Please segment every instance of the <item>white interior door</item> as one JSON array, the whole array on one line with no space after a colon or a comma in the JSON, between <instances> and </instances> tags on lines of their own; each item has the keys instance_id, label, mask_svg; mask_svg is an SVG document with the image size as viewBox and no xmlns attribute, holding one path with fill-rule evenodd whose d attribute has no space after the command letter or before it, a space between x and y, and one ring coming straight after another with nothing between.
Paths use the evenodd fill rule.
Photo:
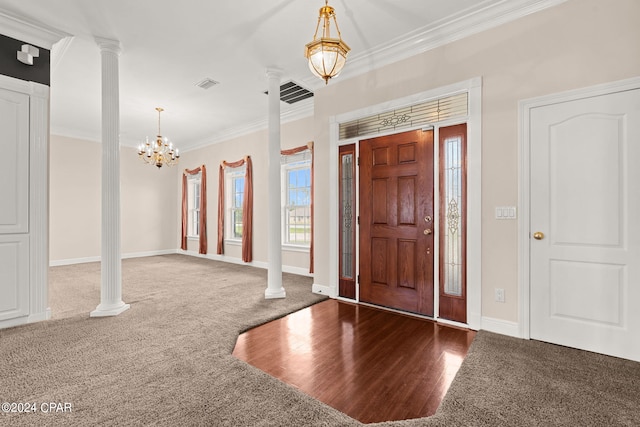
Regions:
<instances>
[{"instance_id":1,"label":"white interior door","mask_svg":"<svg viewBox=\"0 0 640 427\"><path fill-rule=\"evenodd\" d=\"M0 321L29 315L29 313L29 223L29 95L0 88L0 160Z\"/></svg>"},{"instance_id":2,"label":"white interior door","mask_svg":"<svg viewBox=\"0 0 640 427\"><path fill-rule=\"evenodd\" d=\"M530 338L640 361L640 165L640 88L535 107L530 112Z\"/></svg>"}]
</instances>

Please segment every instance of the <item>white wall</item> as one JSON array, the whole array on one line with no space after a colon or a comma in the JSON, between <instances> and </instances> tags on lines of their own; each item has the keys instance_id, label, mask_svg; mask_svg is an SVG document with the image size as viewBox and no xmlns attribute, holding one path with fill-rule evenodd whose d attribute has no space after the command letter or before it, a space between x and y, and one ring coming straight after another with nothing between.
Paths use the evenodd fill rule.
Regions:
<instances>
[{"instance_id":1,"label":"white wall","mask_svg":"<svg viewBox=\"0 0 640 427\"><path fill-rule=\"evenodd\" d=\"M100 257L101 249L101 143L52 135L50 149L50 264L95 260ZM179 232L174 225L178 213L175 202L179 189L175 179L180 170L174 167L158 169L143 163L133 148L121 147L121 212L122 252L123 256L175 250L179 245Z\"/></svg>"},{"instance_id":2,"label":"white wall","mask_svg":"<svg viewBox=\"0 0 640 427\"><path fill-rule=\"evenodd\" d=\"M611 2L596 0L572 0L560 5L351 79L330 81L329 85L315 93L316 190L316 268L315 283L326 286L331 283L326 267L330 258L328 199L335 196L329 186L329 164L337 160L329 157L329 119L333 116L480 76L483 80L482 131L482 284L482 316L512 322L517 322L517 253L517 221L494 221L494 206L516 206L518 202L518 145L517 112L519 100L595 84L640 75L640 24L640 2L636 0L618 0ZM505 288L506 303L494 303L493 288Z\"/></svg>"}]
</instances>

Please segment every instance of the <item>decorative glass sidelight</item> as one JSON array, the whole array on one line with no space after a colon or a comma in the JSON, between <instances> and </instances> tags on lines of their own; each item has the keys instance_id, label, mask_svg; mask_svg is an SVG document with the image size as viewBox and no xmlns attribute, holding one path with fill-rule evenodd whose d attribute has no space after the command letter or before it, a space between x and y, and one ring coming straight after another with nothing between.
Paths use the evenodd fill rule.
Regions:
<instances>
[{"instance_id":1,"label":"decorative glass sidelight","mask_svg":"<svg viewBox=\"0 0 640 427\"><path fill-rule=\"evenodd\" d=\"M441 246L442 244L444 258L442 263L443 269L440 274L442 275L444 292L448 295L462 296L463 290L463 246L464 232L462 228L463 190L464 183L463 178L463 141L461 137L446 138L441 146L443 162L442 168L443 210L443 228Z\"/></svg>"},{"instance_id":2,"label":"decorative glass sidelight","mask_svg":"<svg viewBox=\"0 0 640 427\"><path fill-rule=\"evenodd\" d=\"M341 230L341 267L340 276L344 278L353 279L355 274L354 269L354 243L353 204L354 196L353 192L354 184L354 178L353 174L354 166L354 153L349 153L341 156L341 169L342 173L340 187L340 198L341 220L340 228Z\"/></svg>"},{"instance_id":3,"label":"decorative glass sidelight","mask_svg":"<svg viewBox=\"0 0 640 427\"><path fill-rule=\"evenodd\" d=\"M356 266L356 177L356 166L357 160L355 144L339 146L338 164L339 168L339 186L338 190L339 210L339 297L356 299L356 279L357 275Z\"/></svg>"}]
</instances>

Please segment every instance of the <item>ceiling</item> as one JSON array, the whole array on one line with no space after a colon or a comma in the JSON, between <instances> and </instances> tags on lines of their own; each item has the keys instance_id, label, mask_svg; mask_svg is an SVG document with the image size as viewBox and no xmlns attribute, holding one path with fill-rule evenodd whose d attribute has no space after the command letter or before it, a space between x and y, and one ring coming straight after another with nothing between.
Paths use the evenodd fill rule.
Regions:
<instances>
[{"instance_id":1,"label":"ceiling","mask_svg":"<svg viewBox=\"0 0 640 427\"><path fill-rule=\"evenodd\" d=\"M101 101L100 52L93 36L119 40L122 46L120 61L120 123L122 144L134 146L146 136L153 136L157 128L156 107L162 107L162 133L183 150L217 142L267 125L266 69L276 67L283 71L282 83L291 80L312 91L321 90L325 83L310 73L303 55L305 43L311 41L323 0L242 0L224 1L184 0L113 0L105 1L69 0L0 0L0 13L60 30L71 35L54 45L52 53L51 110L51 132L55 134L100 141ZM344 79L458 38L463 37L559 2L555 0L331 0L329 5L334 6L343 39L352 48L340 80ZM283 120L309 116L313 111L313 98L291 105L280 103ZM196 83L206 78L210 78L220 83L208 89L197 88Z\"/></svg>"}]
</instances>

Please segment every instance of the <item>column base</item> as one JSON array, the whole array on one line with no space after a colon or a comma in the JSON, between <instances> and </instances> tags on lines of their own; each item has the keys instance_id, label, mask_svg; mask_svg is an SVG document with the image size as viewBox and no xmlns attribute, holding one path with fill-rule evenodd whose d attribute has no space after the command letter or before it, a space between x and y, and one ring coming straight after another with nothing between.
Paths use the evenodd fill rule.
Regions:
<instances>
[{"instance_id":1,"label":"column base","mask_svg":"<svg viewBox=\"0 0 640 427\"><path fill-rule=\"evenodd\" d=\"M265 291L265 299L271 299L286 298L286 294L285 290L282 286L281 288L273 290L274 289L267 288Z\"/></svg>"},{"instance_id":2,"label":"column base","mask_svg":"<svg viewBox=\"0 0 640 427\"><path fill-rule=\"evenodd\" d=\"M119 303L106 305L107 304L99 304L95 310L90 313L90 317L101 317L116 316L129 309L131 304L126 304L121 301Z\"/></svg>"}]
</instances>

